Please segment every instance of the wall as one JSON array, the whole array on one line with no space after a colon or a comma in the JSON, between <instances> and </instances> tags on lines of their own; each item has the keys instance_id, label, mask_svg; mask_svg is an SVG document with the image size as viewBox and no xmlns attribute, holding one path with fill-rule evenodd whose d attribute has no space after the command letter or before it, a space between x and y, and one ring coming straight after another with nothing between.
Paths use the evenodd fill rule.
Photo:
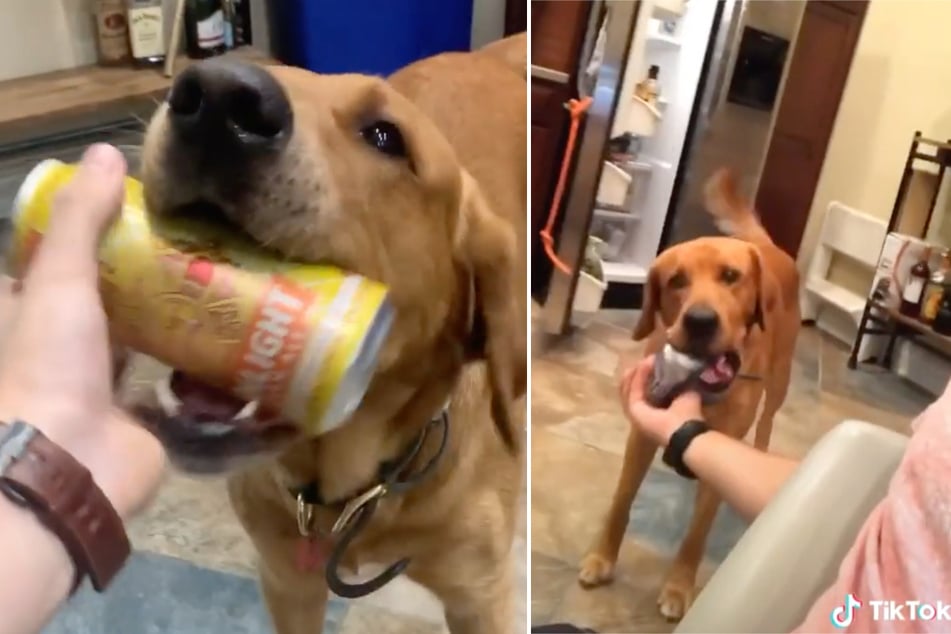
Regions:
<instances>
[{"instance_id":1,"label":"wall","mask_svg":"<svg viewBox=\"0 0 951 634\"><path fill-rule=\"evenodd\" d=\"M3 16L0 20L0 81L45 72L95 63L96 58L95 29L90 8L92 4L90 0L1 0L3 7ZM474 0L472 34L472 43L476 48L503 35L505 0ZM256 45L265 50L269 49L269 39L266 32L266 0L252 0L252 20ZM171 21L175 0L164 0L168 26Z\"/></svg>"},{"instance_id":2,"label":"wall","mask_svg":"<svg viewBox=\"0 0 951 634\"><path fill-rule=\"evenodd\" d=\"M910 141L916 128L931 138L945 139L951 137L951 41L946 25L951 24L951 2L924 0L906 0L899 2L876 0L870 4L836 120L813 202L799 258L801 268L805 269L812 254L826 208L833 199L881 218L887 218L893 205ZM833 279L864 294L871 281L870 273L845 261L834 264Z\"/></svg>"},{"instance_id":3,"label":"wall","mask_svg":"<svg viewBox=\"0 0 951 634\"><path fill-rule=\"evenodd\" d=\"M3 17L0 21L0 80L87 64L95 60L96 51L94 36L94 27L87 3L73 0L3 0Z\"/></svg>"}]
</instances>

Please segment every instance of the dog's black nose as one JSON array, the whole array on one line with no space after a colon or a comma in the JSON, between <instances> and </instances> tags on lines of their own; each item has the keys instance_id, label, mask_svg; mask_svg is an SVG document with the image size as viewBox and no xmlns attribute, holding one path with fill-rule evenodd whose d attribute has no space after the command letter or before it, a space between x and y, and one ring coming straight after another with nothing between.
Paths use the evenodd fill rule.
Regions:
<instances>
[{"instance_id":1,"label":"dog's black nose","mask_svg":"<svg viewBox=\"0 0 951 634\"><path fill-rule=\"evenodd\" d=\"M168 109L173 131L181 141L203 147L211 152L229 148L239 148L245 151L266 150L281 146L289 136L293 123L293 114L288 97L281 86L268 71L258 66L216 59L202 62L188 68L177 77L168 96Z\"/></svg>"},{"instance_id":2,"label":"dog's black nose","mask_svg":"<svg viewBox=\"0 0 951 634\"><path fill-rule=\"evenodd\" d=\"M703 304L690 307L683 315L683 326L690 341L702 342L707 341L715 336L719 328L719 317L716 311L712 308Z\"/></svg>"}]
</instances>

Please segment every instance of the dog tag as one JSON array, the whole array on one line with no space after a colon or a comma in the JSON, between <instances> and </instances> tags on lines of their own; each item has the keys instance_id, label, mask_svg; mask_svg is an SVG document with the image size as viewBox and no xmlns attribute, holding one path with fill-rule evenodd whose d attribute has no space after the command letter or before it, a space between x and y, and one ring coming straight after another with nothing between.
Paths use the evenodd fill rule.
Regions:
<instances>
[{"instance_id":1,"label":"dog tag","mask_svg":"<svg viewBox=\"0 0 951 634\"><path fill-rule=\"evenodd\" d=\"M296 564L298 571L306 573L316 572L322 569L325 565L328 558L329 544L327 541L316 537L300 537L298 541L296 549Z\"/></svg>"}]
</instances>

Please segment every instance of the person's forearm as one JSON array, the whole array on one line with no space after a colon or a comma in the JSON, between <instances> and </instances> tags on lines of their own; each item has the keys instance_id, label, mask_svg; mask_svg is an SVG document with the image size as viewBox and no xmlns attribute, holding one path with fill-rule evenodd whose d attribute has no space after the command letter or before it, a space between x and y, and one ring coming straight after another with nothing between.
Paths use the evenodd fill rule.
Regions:
<instances>
[{"instance_id":1,"label":"person's forearm","mask_svg":"<svg viewBox=\"0 0 951 634\"><path fill-rule=\"evenodd\" d=\"M743 442L715 431L711 431L698 436L692 441L684 455L685 464L692 470L699 480L709 485L732 507L747 520L753 520L775 495L798 465L794 460L760 451Z\"/></svg>"},{"instance_id":2,"label":"person's forearm","mask_svg":"<svg viewBox=\"0 0 951 634\"><path fill-rule=\"evenodd\" d=\"M32 511L18 507L5 497L0 496L0 544L3 544L0 585L0 634L31 634L40 631L68 595L72 587L75 573L73 565L65 548L57 537L41 525Z\"/></svg>"},{"instance_id":3,"label":"person's forearm","mask_svg":"<svg viewBox=\"0 0 951 634\"><path fill-rule=\"evenodd\" d=\"M75 579L75 567L60 539L41 524L32 510L21 508L0 493L0 620L0 634L32 634L40 631L68 596ZM143 478L152 478L146 472L161 470L160 452L149 453L150 448L138 443L128 414L115 408L111 414L111 422L104 428L110 430L90 440L79 434L52 434L46 429L42 430L88 469L93 478L123 519L127 519L145 498L135 491ZM14 420L20 416L21 409L0 398L0 421ZM137 453L145 466L138 470L130 470L127 464L117 459L124 452ZM24 419L41 421L42 417L28 416Z\"/></svg>"}]
</instances>

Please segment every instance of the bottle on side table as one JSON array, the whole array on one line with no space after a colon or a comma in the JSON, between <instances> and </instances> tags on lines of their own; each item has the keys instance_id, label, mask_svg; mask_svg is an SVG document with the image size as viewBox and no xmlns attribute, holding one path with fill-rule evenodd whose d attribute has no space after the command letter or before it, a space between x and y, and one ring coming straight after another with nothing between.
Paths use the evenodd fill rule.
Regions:
<instances>
[{"instance_id":1,"label":"bottle on side table","mask_svg":"<svg viewBox=\"0 0 951 634\"><path fill-rule=\"evenodd\" d=\"M945 249L942 254L942 260L938 269L933 272L925 288L921 303L920 320L927 324L933 323L948 285L951 284L951 249Z\"/></svg>"},{"instance_id":2,"label":"bottle on side table","mask_svg":"<svg viewBox=\"0 0 951 634\"><path fill-rule=\"evenodd\" d=\"M909 277L902 291L900 310L901 314L918 319L920 314L923 292L931 274L929 263L931 256L931 247L925 247L920 259L914 264L909 273Z\"/></svg>"}]
</instances>

